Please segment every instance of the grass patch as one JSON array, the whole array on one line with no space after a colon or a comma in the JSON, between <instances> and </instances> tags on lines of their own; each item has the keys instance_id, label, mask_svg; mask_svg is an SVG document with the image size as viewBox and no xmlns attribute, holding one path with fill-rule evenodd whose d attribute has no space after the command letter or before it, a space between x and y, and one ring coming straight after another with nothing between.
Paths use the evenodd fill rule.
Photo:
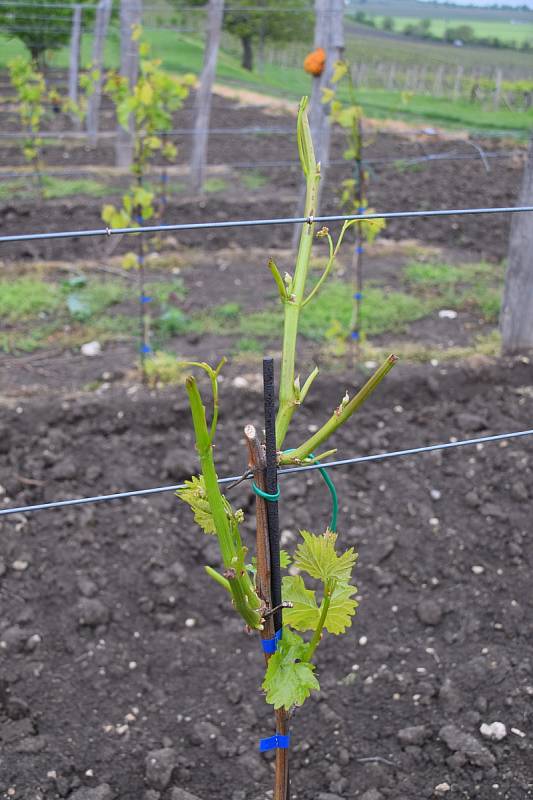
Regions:
<instances>
[{"instance_id":1,"label":"grass patch","mask_svg":"<svg viewBox=\"0 0 533 800\"><path fill-rule=\"evenodd\" d=\"M43 176L41 187L33 174L28 174L27 178L4 182L0 186L0 201L6 201L15 198L26 198L39 196L42 190L43 199L59 199L72 196L104 197L119 190L100 181L86 178L75 179L57 178L49 176Z\"/></svg>"},{"instance_id":2,"label":"grass patch","mask_svg":"<svg viewBox=\"0 0 533 800\"><path fill-rule=\"evenodd\" d=\"M264 344L258 339L251 337L242 337L237 340L234 347L234 353L258 353L260 354L264 352Z\"/></svg>"},{"instance_id":3,"label":"grass patch","mask_svg":"<svg viewBox=\"0 0 533 800\"><path fill-rule=\"evenodd\" d=\"M180 363L176 354L160 351L145 360L144 367L149 386L153 388L160 386L177 384L182 382L185 374L185 369L182 363Z\"/></svg>"},{"instance_id":4,"label":"grass patch","mask_svg":"<svg viewBox=\"0 0 533 800\"><path fill-rule=\"evenodd\" d=\"M410 263L404 269L404 275L408 282L419 285L435 288L463 283L467 283L480 277L493 278L496 270L493 265L483 262L458 265L436 262L427 263Z\"/></svg>"},{"instance_id":5,"label":"grass patch","mask_svg":"<svg viewBox=\"0 0 533 800\"><path fill-rule=\"evenodd\" d=\"M249 190L256 190L261 188L268 183L268 178L259 172L255 172L251 172L243 173L240 179L244 187Z\"/></svg>"},{"instance_id":6,"label":"grass patch","mask_svg":"<svg viewBox=\"0 0 533 800\"><path fill-rule=\"evenodd\" d=\"M470 307L480 312L484 320L489 323L497 322L499 314L503 284L503 275L501 267L482 262L457 265L442 263L415 263L407 265L404 269L404 277L415 293L424 296L440 297L441 308L445 306L458 310Z\"/></svg>"},{"instance_id":7,"label":"grass patch","mask_svg":"<svg viewBox=\"0 0 533 800\"><path fill-rule=\"evenodd\" d=\"M204 183L204 191L207 193L217 193L222 192L226 190L228 186L227 181L221 178L217 177L212 177L206 179Z\"/></svg>"},{"instance_id":8,"label":"grass patch","mask_svg":"<svg viewBox=\"0 0 533 800\"><path fill-rule=\"evenodd\" d=\"M0 279L0 315L6 322L14 322L44 314L49 314L57 310L62 302L62 297L58 287L35 278L27 277L21 277L13 280Z\"/></svg>"}]
</instances>

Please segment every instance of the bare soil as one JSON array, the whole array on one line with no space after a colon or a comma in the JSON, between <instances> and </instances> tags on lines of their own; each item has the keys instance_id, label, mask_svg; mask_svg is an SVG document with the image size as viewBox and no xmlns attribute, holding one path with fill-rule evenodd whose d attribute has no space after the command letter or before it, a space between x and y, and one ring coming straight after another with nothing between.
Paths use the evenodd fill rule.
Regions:
<instances>
[{"instance_id":1,"label":"bare soil","mask_svg":"<svg viewBox=\"0 0 533 800\"><path fill-rule=\"evenodd\" d=\"M203 564L219 564L215 544L196 530L187 511L171 493L10 517L0 523L1 604L0 789L5 795L23 798L183 798L176 786L204 799L264 798L272 782L271 758L258 755L257 740L272 733L272 716L258 691L263 667L258 641L244 633L221 592L203 573ZM389 798L393 800L434 797L436 785L449 783L452 797L517 800L531 796L532 597L529 590L532 559L530 508L532 442L523 440L335 470L334 476L341 500L340 535L343 543L358 548L360 609L345 639L326 638L318 654L318 674L324 692L294 715L291 753L293 798ZM154 393L112 386L102 393L15 401L0 410L2 460L0 478L6 506L182 481L197 467L183 390ZM489 365L478 359L460 367L431 370L400 365L380 391L373 408L364 409L337 443L344 456L527 427L531 420L531 366L520 361ZM261 422L261 396L248 389L238 390L229 381L222 385L222 414L217 448L220 474L239 474L246 463L240 433L246 421ZM324 529L330 506L319 479L312 477L283 479L281 514L284 541L292 548L299 528ZM291 445L335 406L351 378L323 378L299 416ZM505 723L508 736L498 743L482 739L479 726L496 721ZM252 494L243 487L234 492L234 502L246 509L250 533ZM149 756L169 769L150 767Z\"/></svg>"}]
</instances>

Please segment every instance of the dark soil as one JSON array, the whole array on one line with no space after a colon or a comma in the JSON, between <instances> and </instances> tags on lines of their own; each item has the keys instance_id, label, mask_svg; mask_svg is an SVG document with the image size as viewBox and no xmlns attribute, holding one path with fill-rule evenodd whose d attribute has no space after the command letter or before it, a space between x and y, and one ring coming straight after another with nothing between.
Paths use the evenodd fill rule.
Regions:
<instances>
[{"instance_id":1,"label":"dark soil","mask_svg":"<svg viewBox=\"0 0 533 800\"><path fill-rule=\"evenodd\" d=\"M466 142L454 142L421 133L407 139L385 132L371 133L366 151L371 171L369 200L374 208L384 211L501 206L515 205L522 169L522 150L505 142L480 142L487 152L501 157L490 159L488 174L480 159L433 161L407 165L405 159L452 152L461 156L476 156L476 151ZM294 216L301 178L297 157L294 116L246 106L217 97L211 123L212 128L274 127L282 131L274 134L250 133L243 135L213 134L210 140L210 163L236 166L229 174L227 191L200 200L186 193L170 199L163 218L167 223L197 222ZM425 219L392 220L384 235L393 238L415 237L427 242L465 248L486 258L501 259L506 253L510 215ZM71 229L101 228L102 200L72 198L64 201L46 201L46 216L39 201L4 203L0 208L0 224L3 234ZM293 226L273 226L178 233L179 246L200 246L215 250L233 241L240 246L290 247ZM89 257L99 247L105 252L106 240L77 239L2 245L1 257L54 258ZM46 146L43 157L48 167L60 166L77 171L90 164L103 167L114 164L113 142L103 139L97 149L78 144ZM350 167L342 159L346 141L340 132L333 137L332 158L334 164L328 169L323 198L323 212L330 215L340 213L339 188L342 180L350 176ZM268 184L255 191L244 190L239 176L250 173L250 167L268 177ZM0 148L0 164L16 166L20 161L19 148L6 143ZM190 137L178 136L179 164L187 165L190 151ZM190 128L192 121L191 103L176 116L176 127ZM112 117L104 117L104 127L112 127ZM278 161L294 162L294 166L275 166ZM123 250L131 245L131 239L120 244Z\"/></svg>"},{"instance_id":2,"label":"dark soil","mask_svg":"<svg viewBox=\"0 0 533 800\"><path fill-rule=\"evenodd\" d=\"M177 786L204 800L260 800L272 785L272 761L258 754L257 740L272 733L272 715L258 691L264 666L257 640L244 634L225 597L203 572L202 565L219 563L214 542L196 530L187 511L170 492L166 494L3 518L0 528L0 742L0 791L7 798L191 800ZM531 511L532 441L524 439L336 470L334 475L341 500L340 539L361 553L357 574L361 608L345 638L327 637L318 652L318 672L323 692L293 716L291 753L293 797L308 800L345 798L408 800L438 796L516 800L533 796L531 736L533 673L530 643L533 630ZM155 393L112 386L101 395L48 396L5 404L0 411L0 482L5 506L178 482L196 469L189 416L182 389ZM337 443L342 457L531 426L531 366L524 361L489 364L480 360L446 370L398 366L369 408L363 410ZM221 385L222 403L217 452L220 474L240 474L246 462L240 434L246 421L260 422L261 395L236 389L229 378ZM324 529L330 507L319 477L283 479L281 513L284 540L293 548L298 528ZM322 378L298 416L292 445L339 402L346 380ZM481 723L504 722L508 736L491 743L479 733ZM252 494L242 487L233 494L252 526Z\"/></svg>"}]
</instances>

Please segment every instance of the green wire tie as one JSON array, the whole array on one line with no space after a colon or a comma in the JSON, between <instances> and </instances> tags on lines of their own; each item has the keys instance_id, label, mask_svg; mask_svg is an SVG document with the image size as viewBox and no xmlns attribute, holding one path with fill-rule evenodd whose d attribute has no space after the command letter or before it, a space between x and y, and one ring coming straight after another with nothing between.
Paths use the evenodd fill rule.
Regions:
<instances>
[{"instance_id":1,"label":"green wire tie","mask_svg":"<svg viewBox=\"0 0 533 800\"><path fill-rule=\"evenodd\" d=\"M330 493L332 504L332 510L329 528L331 532L336 533L337 529L338 507L338 497L336 489L325 467L317 467ZM280 497L280 488L278 483L277 490L273 495L264 491L252 480L251 487L255 494L269 502L277 502ZM314 454L310 452L309 457L314 458ZM286 453L292 452L287 450Z\"/></svg>"},{"instance_id":2,"label":"green wire tie","mask_svg":"<svg viewBox=\"0 0 533 800\"><path fill-rule=\"evenodd\" d=\"M276 493L272 494L266 492L259 488L255 482L252 482L251 486L255 494L270 502L275 502L279 500L280 496L280 488L278 484Z\"/></svg>"}]
</instances>

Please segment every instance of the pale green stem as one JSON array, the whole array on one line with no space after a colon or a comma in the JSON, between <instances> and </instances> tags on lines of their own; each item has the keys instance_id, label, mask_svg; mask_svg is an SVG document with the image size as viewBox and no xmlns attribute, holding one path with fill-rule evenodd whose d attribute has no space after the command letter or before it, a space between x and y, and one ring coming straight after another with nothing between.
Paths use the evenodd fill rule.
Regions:
<instances>
[{"instance_id":1,"label":"pale green stem","mask_svg":"<svg viewBox=\"0 0 533 800\"><path fill-rule=\"evenodd\" d=\"M330 606L333 592L336 584L336 579L326 583L325 592L321 607L321 613L317 627L310 642L304 659L306 662L310 662L321 639L322 633Z\"/></svg>"},{"instance_id":2,"label":"pale green stem","mask_svg":"<svg viewBox=\"0 0 533 800\"><path fill-rule=\"evenodd\" d=\"M231 594L231 588L228 580L215 570L209 566L205 566L204 569L207 574L221 586L225 589Z\"/></svg>"},{"instance_id":3,"label":"pale green stem","mask_svg":"<svg viewBox=\"0 0 533 800\"><path fill-rule=\"evenodd\" d=\"M228 519L219 485L213 457L211 436L207 426L205 409L194 377L189 376L186 381L186 388L189 399L195 433L196 445L198 453L208 501L213 518L224 565L227 570L235 569L235 562L239 563L239 556L230 523ZM236 608L249 626L257 629L261 623L261 616L251 607L248 597L252 596L253 590L249 576L244 571L244 575L237 573L235 578L229 581L230 588ZM257 599L257 608L260 600Z\"/></svg>"},{"instance_id":4,"label":"pale green stem","mask_svg":"<svg viewBox=\"0 0 533 800\"><path fill-rule=\"evenodd\" d=\"M294 275L291 285L287 292L288 296L284 303L284 327L280 378L279 407L276 422L276 438L278 451L282 447L290 422L298 404L294 392L296 346L300 313L302 308L315 227L313 223L305 222L302 227ZM304 217L311 218L316 213L320 175L320 168L316 163L308 120L305 112L306 100L301 103L298 121L298 140L300 155L306 179L306 194Z\"/></svg>"},{"instance_id":5,"label":"pale green stem","mask_svg":"<svg viewBox=\"0 0 533 800\"><path fill-rule=\"evenodd\" d=\"M344 424L372 393L398 360L397 356L390 355L387 359L355 396L344 405L339 406L330 418L317 432L298 447L280 456L279 464L298 463L306 458L319 447L340 427Z\"/></svg>"}]
</instances>

